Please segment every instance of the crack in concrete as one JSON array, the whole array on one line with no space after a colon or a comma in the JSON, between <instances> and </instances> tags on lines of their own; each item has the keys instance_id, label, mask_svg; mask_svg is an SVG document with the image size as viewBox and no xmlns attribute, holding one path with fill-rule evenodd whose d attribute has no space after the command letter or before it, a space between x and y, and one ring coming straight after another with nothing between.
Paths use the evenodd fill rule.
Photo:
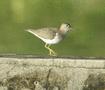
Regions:
<instances>
[{"instance_id":1,"label":"crack in concrete","mask_svg":"<svg viewBox=\"0 0 105 90\"><path fill-rule=\"evenodd\" d=\"M48 90L49 84L49 79L52 68L51 67L48 71L48 73L46 79L46 90Z\"/></svg>"}]
</instances>

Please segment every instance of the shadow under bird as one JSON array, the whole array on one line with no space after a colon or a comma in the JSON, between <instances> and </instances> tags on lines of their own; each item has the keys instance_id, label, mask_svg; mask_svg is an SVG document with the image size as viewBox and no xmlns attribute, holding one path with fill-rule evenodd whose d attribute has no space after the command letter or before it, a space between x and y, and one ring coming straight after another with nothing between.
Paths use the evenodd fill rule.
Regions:
<instances>
[{"instance_id":1,"label":"shadow under bird","mask_svg":"<svg viewBox=\"0 0 105 90\"><path fill-rule=\"evenodd\" d=\"M56 44L63 40L68 31L69 31L73 30L71 29L71 25L67 23L62 23L64 24L61 24L59 28L51 28L53 27L49 28L43 28L35 30L33 29L29 29L25 31L27 31L34 35L40 39L45 43L45 48L49 50L49 55L52 56L57 56L56 52L50 48L51 45Z\"/></svg>"}]
</instances>

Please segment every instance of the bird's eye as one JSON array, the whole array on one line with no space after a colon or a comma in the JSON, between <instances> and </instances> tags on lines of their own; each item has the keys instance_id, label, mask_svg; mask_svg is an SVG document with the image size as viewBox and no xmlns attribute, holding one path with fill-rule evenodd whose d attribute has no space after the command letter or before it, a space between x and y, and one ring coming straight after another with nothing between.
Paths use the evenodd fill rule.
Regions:
<instances>
[{"instance_id":1,"label":"bird's eye","mask_svg":"<svg viewBox=\"0 0 105 90\"><path fill-rule=\"evenodd\" d=\"M71 27L71 24L66 24L67 27Z\"/></svg>"}]
</instances>

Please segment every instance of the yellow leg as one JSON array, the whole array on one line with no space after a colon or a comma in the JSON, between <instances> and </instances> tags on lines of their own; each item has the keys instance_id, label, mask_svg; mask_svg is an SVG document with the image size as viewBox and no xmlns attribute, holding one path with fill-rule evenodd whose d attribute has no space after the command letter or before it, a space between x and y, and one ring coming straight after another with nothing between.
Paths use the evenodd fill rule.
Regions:
<instances>
[{"instance_id":1,"label":"yellow leg","mask_svg":"<svg viewBox=\"0 0 105 90\"><path fill-rule=\"evenodd\" d=\"M56 52L50 48L50 45L48 45L49 51L50 52L49 55L51 53L52 56L57 56Z\"/></svg>"},{"instance_id":2,"label":"yellow leg","mask_svg":"<svg viewBox=\"0 0 105 90\"><path fill-rule=\"evenodd\" d=\"M45 44L45 48L49 50L49 55L52 56L57 56L57 55L54 50L51 49L50 46L51 45Z\"/></svg>"},{"instance_id":3,"label":"yellow leg","mask_svg":"<svg viewBox=\"0 0 105 90\"><path fill-rule=\"evenodd\" d=\"M45 48L49 50L49 55L51 55L51 52L48 47L48 44L45 44Z\"/></svg>"}]
</instances>

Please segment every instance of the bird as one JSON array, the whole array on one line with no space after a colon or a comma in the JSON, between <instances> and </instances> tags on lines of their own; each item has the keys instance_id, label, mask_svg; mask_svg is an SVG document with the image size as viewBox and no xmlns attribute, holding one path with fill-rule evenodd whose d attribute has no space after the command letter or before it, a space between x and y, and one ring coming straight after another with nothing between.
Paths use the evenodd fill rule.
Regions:
<instances>
[{"instance_id":1,"label":"bird","mask_svg":"<svg viewBox=\"0 0 105 90\"><path fill-rule=\"evenodd\" d=\"M71 24L67 23L63 23L60 25L61 26L57 28L53 27L47 27L34 30L36 29L27 29L26 31L34 35L38 38L42 40L45 44L44 48L45 47L47 49L48 49L50 57L51 56L57 56L57 54L54 50L50 48L51 45L56 44L63 40L66 35L68 31L72 31Z\"/></svg>"}]
</instances>

